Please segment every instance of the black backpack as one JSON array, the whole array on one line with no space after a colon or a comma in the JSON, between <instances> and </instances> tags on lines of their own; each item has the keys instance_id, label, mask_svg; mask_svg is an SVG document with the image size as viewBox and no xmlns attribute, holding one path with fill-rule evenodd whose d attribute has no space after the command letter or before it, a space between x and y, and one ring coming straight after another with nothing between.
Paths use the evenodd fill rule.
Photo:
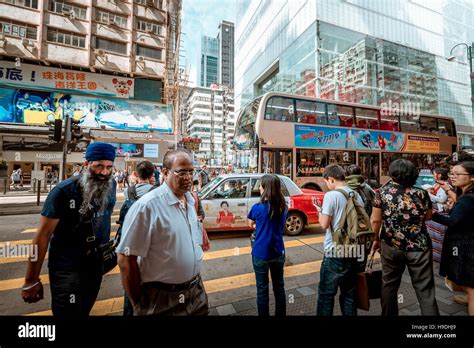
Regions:
<instances>
[{"instance_id":1,"label":"black backpack","mask_svg":"<svg viewBox=\"0 0 474 348\"><path fill-rule=\"evenodd\" d=\"M141 196L138 196L136 189L136 185L134 185L128 188L128 197L125 201L120 210L119 216L119 220L115 222L120 225L120 226L117 232L118 238L118 240L117 245L120 240L121 232L125 217L128 212L130 208ZM156 188L158 187L156 186L152 186L147 193L150 192Z\"/></svg>"}]
</instances>

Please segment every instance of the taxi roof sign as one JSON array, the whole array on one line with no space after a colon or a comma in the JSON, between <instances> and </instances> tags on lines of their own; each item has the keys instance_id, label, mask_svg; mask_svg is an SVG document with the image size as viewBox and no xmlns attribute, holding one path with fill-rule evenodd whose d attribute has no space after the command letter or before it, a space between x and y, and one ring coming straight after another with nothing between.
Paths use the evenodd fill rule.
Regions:
<instances>
[{"instance_id":1,"label":"taxi roof sign","mask_svg":"<svg viewBox=\"0 0 474 348\"><path fill-rule=\"evenodd\" d=\"M420 169L420 170L419 174L430 175L432 175L432 173L431 169Z\"/></svg>"}]
</instances>

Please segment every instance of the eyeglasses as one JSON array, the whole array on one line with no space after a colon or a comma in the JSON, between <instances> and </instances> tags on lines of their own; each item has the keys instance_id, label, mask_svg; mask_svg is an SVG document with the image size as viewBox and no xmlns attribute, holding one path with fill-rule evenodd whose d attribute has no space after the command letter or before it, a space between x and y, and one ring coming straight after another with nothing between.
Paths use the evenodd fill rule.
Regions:
<instances>
[{"instance_id":1,"label":"eyeglasses","mask_svg":"<svg viewBox=\"0 0 474 348\"><path fill-rule=\"evenodd\" d=\"M464 173L449 173L448 176L451 177L456 177L462 175L468 175L468 176L472 174Z\"/></svg>"},{"instance_id":2,"label":"eyeglasses","mask_svg":"<svg viewBox=\"0 0 474 348\"><path fill-rule=\"evenodd\" d=\"M196 171L194 170L186 171L188 170L181 170L179 171L173 171L174 174L180 178L185 178L187 176L193 177Z\"/></svg>"}]
</instances>

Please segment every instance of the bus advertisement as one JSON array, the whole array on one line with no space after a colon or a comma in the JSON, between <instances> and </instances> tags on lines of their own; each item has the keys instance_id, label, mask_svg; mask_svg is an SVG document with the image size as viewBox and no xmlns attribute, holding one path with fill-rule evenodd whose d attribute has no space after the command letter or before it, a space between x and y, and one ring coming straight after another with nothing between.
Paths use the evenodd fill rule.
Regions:
<instances>
[{"instance_id":1,"label":"bus advertisement","mask_svg":"<svg viewBox=\"0 0 474 348\"><path fill-rule=\"evenodd\" d=\"M410 115L390 112L379 107L343 102L339 102L282 93L271 92L255 99L242 110L237 120L234 147L238 153L246 153L248 158L245 163L254 163L256 167L249 169L262 173L273 173L288 176L300 187L324 191L327 189L322 178L322 172L327 165L335 163L345 166L351 164L358 164L367 180L375 188L388 181L388 168L391 162L399 158L409 159L420 169L433 169L441 163L442 159L457 150L458 143L454 122L451 118L425 114Z\"/></svg>"}]
</instances>

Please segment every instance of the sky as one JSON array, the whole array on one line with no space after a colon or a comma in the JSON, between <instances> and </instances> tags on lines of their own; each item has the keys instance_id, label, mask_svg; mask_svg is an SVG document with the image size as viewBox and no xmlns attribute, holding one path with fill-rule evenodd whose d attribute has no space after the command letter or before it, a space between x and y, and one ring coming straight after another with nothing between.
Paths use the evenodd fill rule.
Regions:
<instances>
[{"instance_id":1,"label":"sky","mask_svg":"<svg viewBox=\"0 0 474 348\"><path fill-rule=\"evenodd\" d=\"M183 0L182 5L182 36L181 56L180 65L186 68L189 73L189 81L188 86L193 87L198 84L197 75L197 64L199 63L201 34L213 37L217 37L219 23L223 20L226 20L235 23L236 11L236 0Z\"/></svg>"}]
</instances>

